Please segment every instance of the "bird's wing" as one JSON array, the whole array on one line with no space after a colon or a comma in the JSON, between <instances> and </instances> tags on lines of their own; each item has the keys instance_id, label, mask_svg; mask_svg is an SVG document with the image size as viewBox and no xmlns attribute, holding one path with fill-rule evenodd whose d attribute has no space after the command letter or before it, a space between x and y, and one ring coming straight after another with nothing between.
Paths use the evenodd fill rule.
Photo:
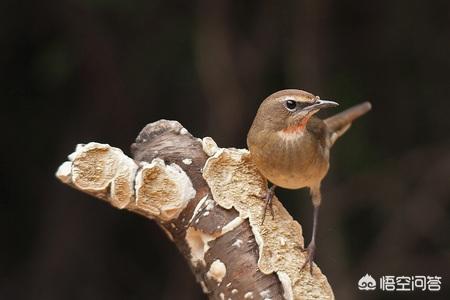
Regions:
<instances>
[{"instance_id":1,"label":"bird's wing","mask_svg":"<svg viewBox=\"0 0 450 300\"><path fill-rule=\"evenodd\" d=\"M331 145L350 128L352 122L359 117L370 111L371 107L371 102L364 102L354 106L342 112L335 115L324 120L325 124L327 125L329 129L331 134L330 138L331 142Z\"/></svg>"}]
</instances>

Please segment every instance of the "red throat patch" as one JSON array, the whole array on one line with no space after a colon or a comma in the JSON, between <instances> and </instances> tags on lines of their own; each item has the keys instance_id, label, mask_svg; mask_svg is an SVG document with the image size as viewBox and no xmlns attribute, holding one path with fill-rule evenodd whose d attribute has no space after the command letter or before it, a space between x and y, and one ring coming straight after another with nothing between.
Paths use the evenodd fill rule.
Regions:
<instances>
[{"instance_id":1,"label":"red throat patch","mask_svg":"<svg viewBox=\"0 0 450 300\"><path fill-rule=\"evenodd\" d=\"M299 133L304 131L306 127L306 125L311 116L310 115L306 115L306 116L299 120L300 121L296 123L287 127L282 130L284 133L291 134Z\"/></svg>"}]
</instances>

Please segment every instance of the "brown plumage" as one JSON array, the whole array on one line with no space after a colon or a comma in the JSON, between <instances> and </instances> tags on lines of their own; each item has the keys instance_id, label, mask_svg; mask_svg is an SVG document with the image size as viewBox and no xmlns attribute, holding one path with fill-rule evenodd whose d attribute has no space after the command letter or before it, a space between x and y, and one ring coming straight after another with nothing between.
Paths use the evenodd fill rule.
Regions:
<instances>
[{"instance_id":1,"label":"brown plumage","mask_svg":"<svg viewBox=\"0 0 450 300\"><path fill-rule=\"evenodd\" d=\"M335 142L350 126L352 121L369 111L371 106L368 101L348 109L327 119L321 120L313 115L323 108L338 106L336 102L324 100L320 100L320 98L302 90L289 89L277 92L271 95L261 103L247 137L247 142L253 161L259 170L273 185L269 190L266 197L267 204L270 208L274 190L276 186L290 189L309 188L311 193L314 210L314 218L312 238L307 250L309 254L304 266L309 262L312 271L312 264L315 248L315 240L318 212L321 201L320 185L322 180L327 174L329 167L329 155L330 149Z\"/></svg>"}]
</instances>

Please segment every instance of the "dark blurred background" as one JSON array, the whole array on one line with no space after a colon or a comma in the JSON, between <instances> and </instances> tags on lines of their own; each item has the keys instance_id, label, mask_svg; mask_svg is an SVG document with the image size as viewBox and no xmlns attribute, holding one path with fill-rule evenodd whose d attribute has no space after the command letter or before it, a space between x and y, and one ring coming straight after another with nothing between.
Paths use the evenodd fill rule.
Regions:
<instances>
[{"instance_id":1,"label":"dark blurred background","mask_svg":"<svg viewBox=\"0 0 450 300\"><path fill-rule=\"evenodd\" d=\"M323 185L324 197L319 228L317 262L332 284L337 299L449 299L450 251L450 6L448 1L314 1L182 1L178 2L95 0L74 1L52 0L41 1L3 0L0 4L0 90L1 108L0 299L205 299L181 256L155 224L137 215L115 209L102 202L67 187L55 179L54 172L78 143L93 141L108 143L129 153L129 146L144 124L163 118L178 120L197 137L213 136L220 146L245 147L246 134L259 103L272 92L286 88L300 88L341 103L340 110L365 100L373 101L373 111L358 121L333 149L330 173ZM383 275L437 275L442 277L442 292L358 292L357 282L366 272L377 278ZM312 208L306 191L278 190L278 194L292 214L303 224L306 240L310 239Z\"/></svg>"}]
</instances>

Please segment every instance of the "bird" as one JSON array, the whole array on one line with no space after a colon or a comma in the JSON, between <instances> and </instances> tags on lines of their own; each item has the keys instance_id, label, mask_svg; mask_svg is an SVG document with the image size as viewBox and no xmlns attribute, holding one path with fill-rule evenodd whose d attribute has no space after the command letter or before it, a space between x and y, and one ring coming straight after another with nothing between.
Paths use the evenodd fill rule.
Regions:
<instances>
[{"instance_id":1,"label":"bird","mask_svg":"<svg viewBox=\"0 0 450 300\"><path fill-rule=\"evenodd\" d=\"M263 196L266 200L262 220L263 225L268 206L273 217L272 200L276 187L291 189L309 188L313 207L313 222L311 238L310 242L305 250L307 253L305 261L301 268L302 271L309 263L311 275L316 248L316 238L319 210L322 201L321 190L321 183L329 169L330 150L338 138L344 134L350 127L353 121L371 110L371 102L364 102L323 120L314 115L322 109L335 107L339 105L336 101L321 100L320 97L299 89L286 89L274 93L265 99L260 105L247 136L247 144L251 159L258 170L272 185Z\"/></svg>"}]
</instances>

